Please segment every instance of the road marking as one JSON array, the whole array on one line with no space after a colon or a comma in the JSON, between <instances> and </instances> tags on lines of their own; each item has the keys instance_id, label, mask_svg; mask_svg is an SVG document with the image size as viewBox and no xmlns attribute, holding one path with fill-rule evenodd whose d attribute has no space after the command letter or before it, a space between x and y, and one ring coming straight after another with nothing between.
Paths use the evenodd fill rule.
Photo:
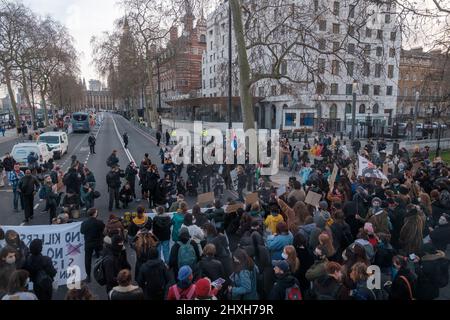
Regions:
<instances>
[{"instance_id":1,"label":"road marking","mask_svg":"<svg viewBox=\"0 0 450 320\"><path fill-rule=\"evenodd\" d=\"M34 210L35 210L41 205L39 203L34 206Z\"/></svg>"},{"instance_id":2,"label":"road marking","mask_svg":"<svg viewBox=\"0 0 450 320\"><path fill-rule=\"evenodd\" d=\"M13 193L13 190L11 189L7 189L9 190L0 190L0 192Z\"/></svg>"},{"instance_id":3,"label":"road marking","mask_svg":"<svg viewBox=\"0 0 450 320\"><path fill-rule=\"evenodd\" d=\"M111 116L111 118L113 122L116 133L124 151L127 156L129 160L130 161L134 162L136 165L136 162L131 154L128 149L126 149L121 136L118 129L115 121L113 116ZM138 181L140 181L140 179L138 175L137 176Z\"/></svg>"},{"instance_id":4,"label":"road marking","mask_svg":"<svg viewBox=\"0 0 450 320\"><path fill-rule=\"evenodd\" d=\"M128 121L131 127L140 134L142 135L150 141L156 145L157 144L157 140L143 130L137 127L130 122Z\"/></svg>"}]
</instances>

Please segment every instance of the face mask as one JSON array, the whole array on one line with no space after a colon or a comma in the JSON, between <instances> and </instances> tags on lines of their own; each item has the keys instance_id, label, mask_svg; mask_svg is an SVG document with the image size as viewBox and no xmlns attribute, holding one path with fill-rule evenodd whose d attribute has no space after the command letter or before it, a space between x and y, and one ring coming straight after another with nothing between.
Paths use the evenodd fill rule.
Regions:
<instances>
[{"instance_id":1,"label":"face mask","mask_svg":"<svg viewBox=\"0 0 450 320\"><path fill-rule=\"evenodd\" d=\"M6 259L6 263L11 265L14 264L15 264L16 260L15 256L11 257L7 257Z\"/></svg>"},{"instance_id":2,"label":"face mask","mask_svg":"<svg viewBox=\"0 0 450 320\"><path fill-rule=\"evenodd\" d=\"M421 198L417 198L417 202L420 203L421 202Z\"/></svg>"},{"instance_id":3,"label":"face mask","mask_svg":"<svg viewBox=\"0 0 450 320\"><path fill-rule=\"evenodd\" d=\"M288 259L288 255L284 252L283 251L282 255L281 255L284 260L287 260Z\"/></svg>"}]
</instances>

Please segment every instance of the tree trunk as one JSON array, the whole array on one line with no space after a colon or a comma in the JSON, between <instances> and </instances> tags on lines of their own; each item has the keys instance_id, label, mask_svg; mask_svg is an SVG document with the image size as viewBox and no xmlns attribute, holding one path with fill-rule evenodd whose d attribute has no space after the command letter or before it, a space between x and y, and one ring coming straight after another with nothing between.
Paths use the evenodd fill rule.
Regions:
<instances>
[{"instance_id":1,"label":"tree trunk","mask_svg":"<svg viewBox=\"0 0 450 320\"><path fill-rule=\"evenodd\" d=\"M254 113L253 106L253 101L250 89L250 67L247 53L242 20L241 4L239 0L229 0L231 4L232 15L237 47L238 61L240 73L240 79L239 83L240 87L241 102L241 106L244 130L255 129Z\"/></svg>"},{"instance_id":2,"label":"tree trunk","mask_svg":"<svg viewBox=\"0 0 450 320\"><path fill-rule=\"evenodd\" d=\"M156 101L154 84L152 74L153 76L153 64L149 63L148 69L149 68L148 74L150 75L149 87L150 91L149 98L146 104L146 110L148 118L148 122L150 125L150 127L157 129L157 106Z\"/></svg>"},{"instance_id":3,"label":"tree trunk","mask_svg":"<svg viewBox=\"0 0 450 320\"><path fill-rule=\"evenodd\" d=\"M45 94L43 90L40 91L42 102L42 106L44 110L45 126L48 127L49 125L49 119L48 115L47 106L45 98Z\"/></svg>"},{"instance_id":4,"label":"tree trunk","mask_svg":"<svg viewBox=\"0 0 450 320\"><path fill-rule=\"evenodd\" d=\"M8 92L10 99L12 108L14 113L16 129L17 135L19 135L19 131L18 130L20 126L20 121L19 114L15 97L14 92L12 87L10 71L10 70L6 63L4 66L4 71L5 81L7 86Z\"/></svg>"},{"instance_id":5,"label":"tree trunk","mask_svg":"<svg viewBox=\"0 0 450 320\"><path fill-rule=\"evenodd\" d=\"M34 106L32 102L28 93L27 86L28 80L27 82L26 74L24 70L21 70L22 74L22 78L23 92L24 95L28 105L30 108L31 121L32 125L32 130L34 130L35 122Z\"/></svg>"}]
</instances>

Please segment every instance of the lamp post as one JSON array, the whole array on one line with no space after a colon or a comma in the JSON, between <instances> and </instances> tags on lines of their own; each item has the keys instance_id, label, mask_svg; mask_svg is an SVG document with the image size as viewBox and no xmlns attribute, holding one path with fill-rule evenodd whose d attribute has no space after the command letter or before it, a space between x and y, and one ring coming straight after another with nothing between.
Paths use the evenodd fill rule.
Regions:
<instances>
[{"instance_id":1,"label":"lamp post","mask_svg":"<svg viewBox=\"0 0 450 320\"><path fill-rule=\"evenodd\" d=\"M357 82L355 81L354 80L352 89L353 93L353 97L352 112L352 124L351 139L353 140L355 139L356 127L356 100Z\"/></svg>"},{"instance_id":2,"label":"lamp post","mask_svg":"<svg viewBox=\"0 0 450 320\"><path fill-rule=\"evenodd\" d=\"M416 91L415 96L416 100L415 105L414 118L413 131L412 129L413 135L412 140L416 139L417 130L417 126L418 108L420 95L419 91Z\"/></svg>"},{"instance_id":3,"label":"lamp post","mask_svg":"<svg viewBox=\"0 0 450 320\"><path fill-rule=\"evenodd\" d=\"M229 4L228 15L228 22L229 26L228 31L228 75L229 79L228 94L228 128L232 130L232 15L231 0L228 0Z\"/></svg>"}]
</instances>

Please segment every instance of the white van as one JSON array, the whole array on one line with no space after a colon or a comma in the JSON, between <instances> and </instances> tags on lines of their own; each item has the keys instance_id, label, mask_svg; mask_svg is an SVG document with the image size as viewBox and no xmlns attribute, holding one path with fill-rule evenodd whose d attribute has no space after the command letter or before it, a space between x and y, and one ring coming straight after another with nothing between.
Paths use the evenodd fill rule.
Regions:
<instances>
[{"instance_id":1,"label":"white van","mask_svg":"<svg viewBox=\"0 0 450 320\"><path fill-rule=\"evenodd\" d=\"M48 133L41 134L39 138L39 142L48 144L52 150L54 159L59 159L65 154L68 152L68 137L66 133L64 132L46 132Z\"/></svg>"},{"instance_id":2,"label":"white van","mask_svg":"<svg viewBox=\"0 0 450 320\"><path fill-rule=\"evenodd\" d=\"M53 158L53 154L49 146L44 143L33 142L29 143L21 143L14 146L12 150L11 155L19 165L23 168L28 167L28 157L31 152L33 152L37 154L39 158L38 162L40 165L44 164Z\"/></svg>"}]
</instances>

